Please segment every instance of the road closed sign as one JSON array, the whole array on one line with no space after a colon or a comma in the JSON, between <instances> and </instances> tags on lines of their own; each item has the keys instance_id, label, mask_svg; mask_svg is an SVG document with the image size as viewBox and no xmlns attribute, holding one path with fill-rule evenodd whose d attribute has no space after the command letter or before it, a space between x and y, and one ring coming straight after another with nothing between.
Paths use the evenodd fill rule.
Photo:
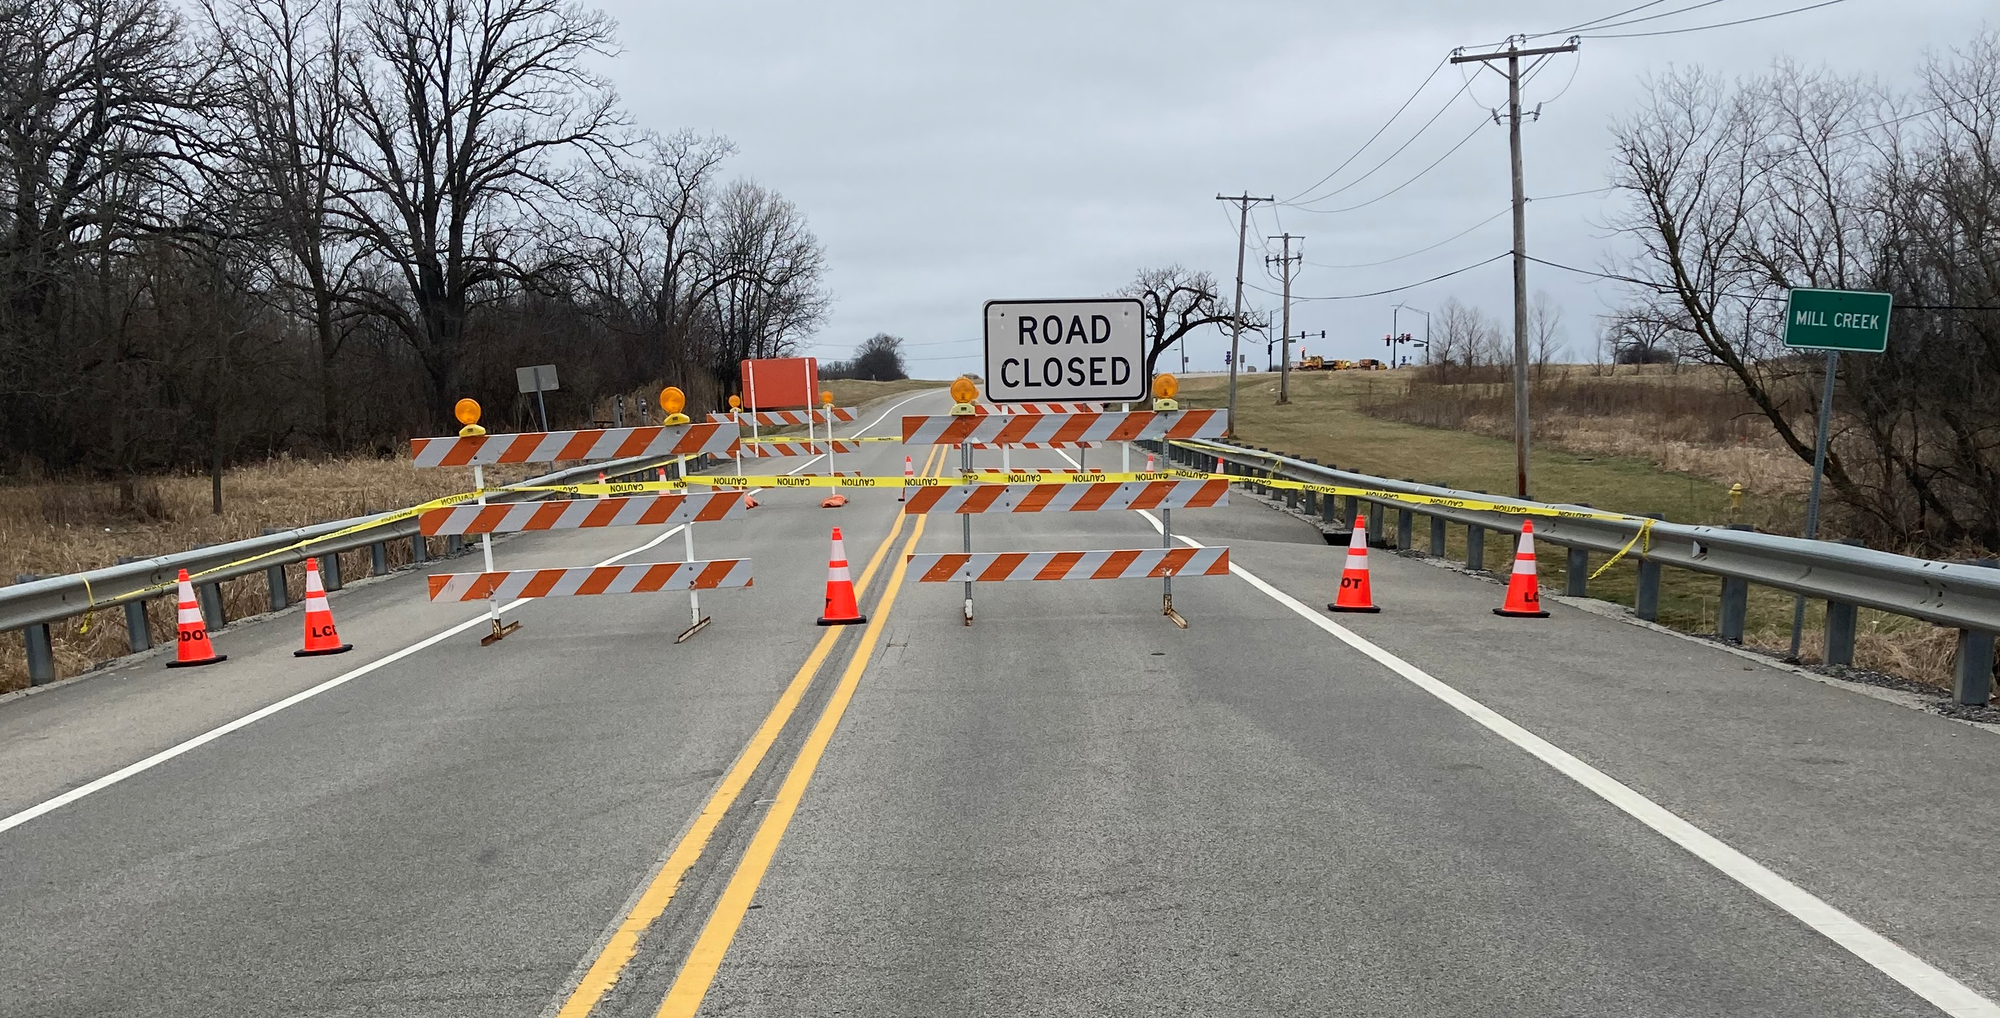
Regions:
<instances>
[{"instance_id":1,"label":"road closed sign","mask_svg":"<svg viewBox=\"0 0 2000 1018\"><path fill-rule=\"evenodd\" d=\"M1094 299L989 301L984 308L985 395L993 403L1054 401L1059 400L1122 402L1139 401L1146 396L1145 341L1140 301L1130 298L1098 298Z\"/></svg>"}]
</instances>

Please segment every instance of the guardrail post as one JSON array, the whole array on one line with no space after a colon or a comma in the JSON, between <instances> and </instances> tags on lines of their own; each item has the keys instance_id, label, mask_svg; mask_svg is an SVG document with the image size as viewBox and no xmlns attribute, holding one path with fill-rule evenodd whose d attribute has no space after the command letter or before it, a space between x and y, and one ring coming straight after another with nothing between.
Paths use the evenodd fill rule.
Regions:
<instances>
[{"instance_id":1,"label":"guardrail post","mask_svg":"<svg viewBox=\"0 0 2000 1018\"><path fill-rule=\"evenodd\" d=\"M420 533L412 536L412 565L423 566L428 560L426 540L425 536Z\"/></svg>"},{"instance_id":2,"label":"guardrail post","mask_svg":"<svg viewBox=\"0 0 2000 1018\"><path fill-rule=\"evenodd\" d=\"M1587 597L1587 586L1589 575L1589 554L1587 549L1572 547L1566 549L1567 553L1565 576L1565 596L1574 597Z\"/></svg>"},{"instance_id":3,"label":"guardrail post","mask_svg":"<svg viewBox=\"0 0 2000 1018\"><path fill-rule=\"evenodd\" d=\"M1467 524L1466 565L1469 570L1478 571L1485 571L1485 555L1484 542L1485 528L1477 524Z\"/></svg>"},{"instance_id":4,"label":"guardrail post","mask_svg":"<svg viewBox=\"0 0 2000 1018\"><path fill-rule=\"evenodd\" d=\"M1430 516L1429 521L1429 535L1430 557L1441 558L1445 557L1447 540L1446 531L1446 520L1441 516Z\"/></svg>"},{"instance_id":5,"label":"guardrail post","mask_svg":"<svg viewBox=\"0 0 2000 1018\"><path fill-rule=\"evenodd\" d=\"M54 682L56 677L53 655L51 630L48 624L35 624L22 630L26 651L29 678L31 685L38 686Z\"/></svg>"},{"instance_id":6,"label":"guardrail post","mask_svg":"<svg viewBox=\"0 0 2000 1018\"><path fill-rule=\"evenodd\" d=\"M1823 664L1849 666L1853 665L1857 620L1857 609L1854 605L1829 600L1826 604L1824 628ZM1854 539L1844 539L1841 543L1851 546L1864 546L1864 542Z\"/></svg>"},{"instance_id":7,"label":"guardrail post","mask_svg":"<svg viewBox=\"0 0 2000 1018\"><path fill-rule=\"evenodd\" d=\"M378 541L370 545L370 569L371 575L378 576L386 574L389 570L386 543Z\"/></svg>"},{"instance_id":8,"label":"guardrail post","mask_svg":"<svg viewBox=\"0 0 2000 1018\"><path fill-rule=\"evenodd\" d=\"M1338 525L1339 521L1338 510L1338 498L1333 495L1322 495L1320 505L1321 520L1325 523Z\"/></svg>"},{"instance_id":9,"label":"guardrail post","mask_svg":"<svg viewBox=\"0 0 2000 1018\"><path fill-rule=\"evenodd\" d=\"M1741 644L1747 617L1747 600L1749 584L1747 580L1731 577L1723 577L1720 586L1717 637L1732 644ZM1748 524L1731 524L1729 528L1733 530L1750 530L1755 529Z\"/></svg>"},{"instance_id":10,"label":"guardrail post","mask_svg":"<svg viewBox=\"0 0 2000 1018\"><path fill-rule=\"evenodd\" d=\"M53 654L51 629L48 624L36 624L25 627L20 631L24 640L30 684L37 687L54 681L56 677ZM40 578L36 573L17 574L15 583L28 583Z\"/></svg>"},{"instance_id":11,"label":"guardrail post","mask_svg":"<svg viewBox=\"0 0 2000 1018\"><path fill-rule=\"evenodd\" d=\"M289 605L287 582L283 563L270 566L266 569L270 611L276 612L284 610ZM266 536L280 532L279 528L263 527L262 534Z\"/></svg>"},{"instance_id":12,"label":"guardrail post","mask_svg":"<svg viewBox=\"0 0 2000 1018\"><path fill-rule=\"evenodd\" d=\"M447 536L447 546L446 553L447 557L456 557L463 551L463 540L461 536L456 534Z\"/></svg>"},{"instance_id":13,"label":"guardrail post","mask_svg":"<svg viewBox=\"0 0 2000 1018\"><path fill-rule=\"evenodd\" d=\"M342 583L339 552L333 551L320 558L319 564L322 578L323 587L328 593L341 589Z\"/></svg>"},{"instance_id":14,"label":"guardrail post","mask_svg":"<svg viewBox=\"0 0 2000 1018\"><path fill-rule=\"evenodd\" d=\"M1635 614L1639 619L1650 622L1657 622L1658 604L1662 570L1660 563L1652 559L1642 551L1639 555L1637 588L1635 594ZM1649 513L1646 517L1657 520L1664 520L1663 514Z\"/></svg>"},{"instance_id":15,"label":"guardrail post","mask_svg":"<svg viewBox=\"0 0 2000 1018\"><path fill-rule=\"evenodd\" d=\"M1297 510L1299 503L1299 490L1292 488L1285 488L1285 494L1286 506L1288 510Z\"/></svg>"},{"instance_id":16,"label":"guardrail post","mask_svg":"<svg viewBox=\"0 0 2000 1018\"><path fill-rule=\"evenodd\" d=\"M227 617L224 609L220 581L216 581L201 585L196 588L198 602L202 610L206 627L211 630L221 630L227 623Z\"/></svg>"},{"instance_id":17,"label":"guardrail post","mask_svg":"<svg viewBox=\"0 0 2000 1018\"><path fill-rule=\"evenodd\" d=\"M147 613L147 601L143 599L128 602L123 606L128 636L128 648L130 653L137 653L150 649L152 644ZM117 556L114 564L125 564L139 560L132 556Z\"/></svg>"},{"instance_id":18,"label":"guardrail post","mask_svg":"<svg viewBox=\"0 0 2000 1018\"><path fill-rule=\"evenodd\" d=\"M1413 550L1415 545L1413 534L1414 526L1414 511L1400 506L1397 510L1397 550L1402 551Z\"/></svg>"},{"instance_id":19,"label":"guardrail post","mask_svg":"<svg viewBox=\"0 0 2000 1018\"><path fill-rule=\"evenodd\" d=\"M1367 543L1372 546L1381 547L1388 544L1388 526L1384 505L1370 501L1366 503L1367 523Z\"/></svg>"},{"instance_id":20,"label":"guardrail post","mask_svg":"<svg viewBox=\"0 0 2000 1018\"><path fill-rule=\"evenodd\" d=\"M1957 638L1954 683L1954 701L1961 705L1985 705L1990 698L1995 661L1995 634L1974 630L1960 630ZM1971 564L1991 568L2000 567L2000 560L1977 560Z\"/></svg>"}]
</instances>

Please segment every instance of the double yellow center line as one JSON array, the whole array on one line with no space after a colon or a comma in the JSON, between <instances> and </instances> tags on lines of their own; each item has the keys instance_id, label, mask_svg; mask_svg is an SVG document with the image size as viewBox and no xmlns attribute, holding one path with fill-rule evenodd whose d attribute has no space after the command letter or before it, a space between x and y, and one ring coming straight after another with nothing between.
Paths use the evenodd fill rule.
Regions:
<instances>
[{"instance_id":1,"label":"double yellow center line","mask_svg":"<svg viewBox=\"0 0 2000 1018\"><path fill-rule=\"evenodd\" d=\"M844 674L800 751L782 786L658 1012L661 1016L692 1016L706 993L809 782L865 670L904 578L907 556L921 536L926 516L918 516ZM737 799L802 700L838 640L842 628L827 629L711 796L613 933L557 1013L557 1018L585 1018L612 988L637 953L639 939L668 908L689 871L699 861L718 824ZM899 512L891 530L872 554L856 585L864 593L909 517ZM920 473L927 477L942 463L949 447L934 447Z\"/></svg>"}]
</instances>

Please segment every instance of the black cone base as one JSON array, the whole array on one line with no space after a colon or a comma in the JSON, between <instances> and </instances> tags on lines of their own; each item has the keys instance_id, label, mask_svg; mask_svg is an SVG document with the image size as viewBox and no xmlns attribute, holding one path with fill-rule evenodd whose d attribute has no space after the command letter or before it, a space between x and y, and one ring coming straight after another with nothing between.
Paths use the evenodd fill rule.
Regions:
<instances>
[{"instance_id":1,"label":"black cone base","mask_svg":"<svg viewBox=\"0 0 2000 1018\"><path fill-rule=\"evenodd\" d=\"M315 650L308 650L302 649L294 652L295 657L327 656L344 653L354 649L352 644L344 644L337 647Z\"/></svg>"}]
</instances>

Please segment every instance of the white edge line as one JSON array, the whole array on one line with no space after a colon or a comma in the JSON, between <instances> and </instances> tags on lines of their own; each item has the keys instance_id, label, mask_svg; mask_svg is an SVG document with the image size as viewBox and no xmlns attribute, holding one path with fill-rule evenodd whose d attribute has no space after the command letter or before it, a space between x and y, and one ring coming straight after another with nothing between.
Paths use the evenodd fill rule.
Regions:
<instances>
[{"instance_id":1,"label":"white edge line","mask_svg":"<svg viewBox=\"0 0 2000 1018\"><path fill-rule=\"evenodd\" d=\"M482 614L387 655L217 727L129 765L0 819L0 834L118 783L302 702L339 687L486 622L489 616ZM676 526L641 545L597 563L593 568L610 565L652 548L678 533L686 524ZM924 390L896 403L856 433L866 433L901 406L935 390ZM514 600L498 609L502 613L518 608L534 599ZM824 457L818 455L787 472L795 474Z\"/></svg>"},{"instance_id":2,"label":"white edge line","mask_svg":"<svg viewBox=\"0 0 2000 1018\"><path fill-rule=\"evenodd\" d=\"M2000 1006L1846 914L1634 790L1394 654L1342 626L1231 561L1230 571L1263 593L1472 720L1534 756L1787 913L1954 1018L2000 1018ZM1135 510L1158 531L1165 532L1159 520L1146 510ZM1174 535L1181 543L1198 548L1205 546L1185 536Z\"/></svg>"}]
</instances>

